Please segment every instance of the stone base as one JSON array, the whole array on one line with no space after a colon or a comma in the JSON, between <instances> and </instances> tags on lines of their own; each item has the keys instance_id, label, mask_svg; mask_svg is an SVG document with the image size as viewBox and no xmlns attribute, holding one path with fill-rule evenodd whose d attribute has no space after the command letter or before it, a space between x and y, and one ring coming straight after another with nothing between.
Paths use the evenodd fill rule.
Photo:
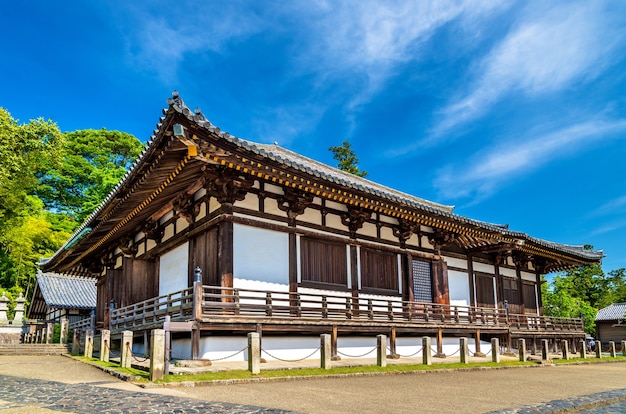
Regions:
<instances>
[{"instance_id":1,"label":"stone base","mask_svg":"<svg viewBox=\"0 0 626 414\"><path fill-rule=\"evenodd\" d=\"M211 366L212 362L209 360L205 360L199 359L201 360L182 360L176 361L175 366L180 367L194 368L198 367L202 367Z\"/></svg>"},{"instance_id":2,"label":"stone base","mask_svg":"<svg viewBox=\"0 0 626 414\"><path fill-rule=\"evenodd\" d=\"M264 358L260 358L259 362L262 363L267 363L267 360Z\"/></svg>"},{"instance_id":3,"label":"stone base","mask_svg":"<svg viewBox=\"0 0 626 414\"><path fill-rule=\"evenodd\" d=\"M331 356L331 361L341 361L341 356L337 355L333 356Z\"/></svg>"},{"instance_id":4,"label":"stone base","mask_svg":"<svg viewBox=\"0 0 626 414\"><path fill-rule=\"evenodd\" d=\"M473 356L478 357L486 357L486 354L482 352L477 352L473 354Z\"/></svg>"},{"instance_id":5,"label":"stone base","mask_svg":"<svg viewBox=\"0 0 626 414\"><path fill-rule=\"evenodd\" d=\"M445 358L447 357L445 353L438 353L434 355L433 356L433 357L440 358Z\"/></svg>"},{"instance_id":6,"label":"stone base","mask_svg":"<svg viewBox=\"0 0 626 414\"><path fill-rule=\"evenodd\" d=\"M502 354L505 356L512 357L516 357L519 355L514 352L510 351L506 351Z\"/></svg>"},{"instance_id":7,"label":"stone base","mask_svg":"<svg viewBox=\"0 0 626 414\"><path fill-rule=\"evenodd\" d=\"M396 353L392 353L392 354L387 355L387 358L392 359L400 359L400 355Z\"/></svg>"}]
</instances>

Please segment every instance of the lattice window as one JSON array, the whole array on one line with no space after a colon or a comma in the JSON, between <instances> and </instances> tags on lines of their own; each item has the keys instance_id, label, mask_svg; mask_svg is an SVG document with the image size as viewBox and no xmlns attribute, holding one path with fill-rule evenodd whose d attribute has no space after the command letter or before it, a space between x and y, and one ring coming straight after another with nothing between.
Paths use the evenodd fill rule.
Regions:
<instances>
[{"instance_id":1,"label":"lattice window","mask_svg":"<svg viewBox=\"0 0 626 414\"><path fill-rule=\"evenodd\" d=\"M412 260L413 282L414 301L421 302L427 302L429 303L433 301L432 288L431 265L430 261L416 260Z\"/></svg>"}]
</instances>

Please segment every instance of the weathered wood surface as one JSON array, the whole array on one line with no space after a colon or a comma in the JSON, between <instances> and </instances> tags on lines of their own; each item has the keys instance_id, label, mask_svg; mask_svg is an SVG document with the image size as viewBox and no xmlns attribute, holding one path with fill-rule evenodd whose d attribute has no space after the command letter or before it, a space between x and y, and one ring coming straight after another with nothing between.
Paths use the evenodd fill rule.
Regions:
<instances>
[{"instance_id":1,"label":"weathered wood surface","mask_svg":"<svg viewBox=\"0 0 626 414\"><path fill-rule=\"evenodd\" d=\"M532 315L508 314L506 310L489 307L477 307L403 301L399 298L338 296L322 294L269 291L198 285L202 292L196 292L191 288L154 298L111 311L112 330L117 331L128 329L138 330L161 326L168 314L172 321L222 322L229 324L267 323L289 325L332 325L336 324L354 326L372 327L393 324L400 327L442 327L475 329L498 328L519 332L538 333L560 333L583 334L582 320L570 318L560 318Z\"/></svg>"}]
</instances>

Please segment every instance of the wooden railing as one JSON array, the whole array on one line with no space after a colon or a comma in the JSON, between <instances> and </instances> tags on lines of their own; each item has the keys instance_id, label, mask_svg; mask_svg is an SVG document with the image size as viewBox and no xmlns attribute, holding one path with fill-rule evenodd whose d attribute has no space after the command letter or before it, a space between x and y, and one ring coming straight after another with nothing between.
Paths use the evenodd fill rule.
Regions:
<instances>
[{"instance_id":1,"label":"wooden railing","mask_svg":"<svg viewBox=\"0 0 626 414\"><path fill-rule=\"evenodd\" d=\"M91 317L87 317L83 319L82 319L69 323L68 328L72 330L74 330L78 329L82 331L93 329L92 323L92 319Z\"/></svg>"},{"instance_id":2,"label":"wooden railing","mask_svg":"<svg viewBox=\"0 0 626 414\"><path fill-rule=\"evenodd\" d=\"M194 307L193 292L194 288L188 288L183 290L160 296L124 307L116 309L112 309L110 314L111 326L111 331L133 330L160 325L165 320L165 316L169 315L172 321L181 321L194 319L193 312Z\"/></svg>"},{"instance_id":3,"label":"wooden railing","mask_svg":"<svg viewBox=\"0 0 626 414\"><path fill-rule=\"evenodd\" d=\"M298 293L206 286L195 283L194 287L141 302L111 311L111 329L115 331L141 329L162 324L168 314L172 321L187 321L197 319L226 319L231 318L284 320L295 321L299 320L356 323L390 322L409 325L428 324L449 326L456 325L471 327L500 327L520 331L583 331L582 320L578 319L509 314L505 309L427 303L409 302L394 298L370 296L358 297L309 293Z\"/></svg>"}]
</instances>

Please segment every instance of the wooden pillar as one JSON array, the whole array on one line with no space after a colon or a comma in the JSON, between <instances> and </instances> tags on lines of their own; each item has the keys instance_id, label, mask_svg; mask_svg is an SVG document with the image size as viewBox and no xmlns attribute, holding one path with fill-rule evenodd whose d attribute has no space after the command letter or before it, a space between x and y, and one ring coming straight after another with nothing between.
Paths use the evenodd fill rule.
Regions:
<instances>
[{"instance_id":1,"label":"wooden pillar","mask_svg":"<svg viewBox=\"0 0 626 414\"><path fill-rule=\"evenodd\" d=\"M536 272L536 295L538 306L538 310L537 308L538 315L543 315L543 307L541 291L541 275L538 269Z\"/></svg>"},{"instance_id":2,"label":"wooden pillar","mask_svg":"<svg viewBox=\"0 0 626 414\"><path fill-rule=\"evenodd\" d=\"M443 351L443 333L442 328L438 328L436 340L437 342L437 354L434 356L440 358L445 358L446 356L444 352Z\"/></svg>"},{"instance_id":3,"label":"wooden pillar","mask_svg":"<svg viewBox=\"0 0 626 414\"><path fill-rule=\"evenodd\" d=\"M473 266L473 256L468 254L467 258L468 278L469 286L470 302L470 306L476 306L475 291L475 284Z\"/></svg>"},{"instance_id":4,"label":"wooden pillar","mask_svg":"<svg viewBox=\"0 0 626 414\"><path fill-rule=\"evenodd\" d=\"M393 359L398 359L400 358L396 351L397 340L396 331L396 327L392 325L390 332L389 338L390 352L390 358Z\"/></svg>"},{"instance_id":5,"label":"wooden pillar","mask_svg":"<svg viewBox=\"0 0 626 414\"><path fill-rule=\"evenodd\" d=\"M290 232L288 237L289 237L288 243L289 255L288 265L289 279L289 291L294 293L298 291L298 287L297 274L298 271L297 266L298 259L297 244L297 236L294 232Z\"/></svg>"},{"instance_id":6,"label":"wooden pillar","mask_svg":"<svg viewBox=\"0 0 626 414\"><path fill-rule=\"evenodd\" d=\"M444 260L432 262L432 267L433 275L432 273L433 289L433 298L435 303L440 304L448 305L450 304L447 266Z\"/></svg>"},{"instance_id":7,"label":"wooden pillar","mask_svg":"<svg viewBox=\"0 0 626 414\"><path fill-rule=\"evenodd\" d=\"M359 307L358 305L359 289L359 283L358 279L359 267L357 252L358 252L358 247L354 245L350 245L350 266L351 288L351 293L353 300L353 311L358 311Z\"/></svg>"},{"instance_id":8,"label":"wooden pillar","mask_svg":"<svg viewBox=\"0 0 626 414\"><path fill-rule=\"evenodd\" d=\"M219 223L218 234L219 239L218 244L218 256L219 278L220 286L231 288L233 287L233 263L234 257L233 236L233 222L227 219ZM230 215L232 212L232 204L225 203L221 206L224 208L224 213ZM231 293L228 290L227 293Z\"/></svg>"},{"instance_id":9,"label":"wooden pillar","mask_svg":"<svg viewBox=\"0 0 626 414\"><path fill-rule=\"evenodd\" d=\"M518 261L516 261L516 271L517 281L519 300L520 312L521 314L525 314L525 304L522 279L521 270L520 265L522 264Z\"/></svg>"},{"instance_id":10,"label":"wooden pillar","mask_svg":"<svg viewBox=\"0 0 626 414\"><path fill-rule=\"evenodd\" d=\"M485 354L481 352L481 336L480 331L478 328L475 332L475 356L478 357L485 357Z\"/></svg>"},{"instance_id":11,"label":"wooden pillar","mask_svg":"<svg viewBox=\"0 0 626 414\"><path fill-rule=\"evenodd\" d=\"M341 358L338 354L338 330L337 325L333 325L331 329L331 360L336 361L342 360L341 359Z\"/></svg>"},{"instance_id":12,"label":"wooden pillar","mask_svg":"<svg viewBox=\"0 0 626 414\"><path fill-rule=\"evenodd\" d=\"M494 259L495 280L496 282L496 307L502 309L503 305L504 298L503 289L503 283L502 276L500 272L500 265L499 261L503 258L499 255L496 255Z\"/></svg>"}]
</instances>

